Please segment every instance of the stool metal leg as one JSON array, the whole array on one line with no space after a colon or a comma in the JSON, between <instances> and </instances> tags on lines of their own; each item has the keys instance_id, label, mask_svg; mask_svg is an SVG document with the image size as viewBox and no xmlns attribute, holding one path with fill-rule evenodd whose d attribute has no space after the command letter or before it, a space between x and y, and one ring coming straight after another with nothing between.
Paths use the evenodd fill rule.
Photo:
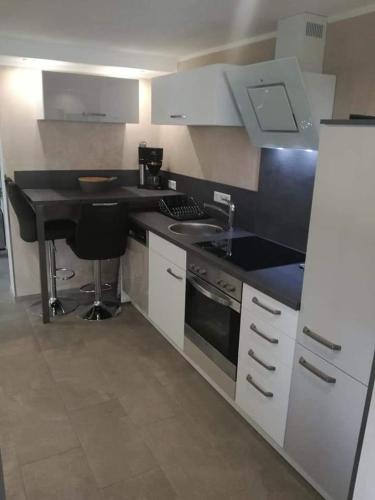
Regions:
<instances>
[{"instance_id":1,"label":"stool metal leg","mask_svg":"<svg viewBox=\"0 0 375 500\"><path fill-rule=\"evenodd\" d=\"M56 250L55 245L53 241L48 241L49 265L50 296L49 300L49 304L50 312L51 316L60 316L71 313L73 311L78 307L78 303L72 299L66 298L57 298L56 281L56 274L57 270L56 265Z\"/></svg>"},{"instance_id":2,"label":"stool metal leg","mask_svg":"<svg viewBox=\"0 0 375 500\"><path fill-rule=\"evenodd\" d=\"M120 311L120 306L113 302L102 301L101 267L101 260L94 260L94 275L95 293L95 297L93 305L82 315L82 319L91 320L95 320L97 321L102 320L109 319L117 315Z\"/></svg>"},{"instance_id":3,"label":"stool metal leg","mask_svg":"<svg viewBox=\"0 0 375 500\"><path fill-rule=\"evenodd\" d=\"M48 261L48 275L50 295L49 300L49 310L52 317L65 315L74 311L78 306L78 302L68 298L57 298L56 277L56 258L55 253L56 251L54 241L47 241ZM40 301L30 306L30 311L35 314L41 315L41 303Z\"/></svg>"}]
</instances>

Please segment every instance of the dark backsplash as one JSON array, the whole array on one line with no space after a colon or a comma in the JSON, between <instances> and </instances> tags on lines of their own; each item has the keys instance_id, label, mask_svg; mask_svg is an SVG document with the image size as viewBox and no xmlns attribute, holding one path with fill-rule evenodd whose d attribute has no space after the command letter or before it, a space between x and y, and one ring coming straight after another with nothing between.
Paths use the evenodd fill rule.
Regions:
<instances>
[{"instance_id":1,"label":"dark backsplash","mask_svg":"<svg viewBox=\"0 0 375 500\"><path fill-rule=\"evenodd\" d=\"M214 190L230 194L236 206L235 224L261 236L278 242L301 251L306 251L308 231L317 157L317 152L298 150L263 149L261 155L259 186L258 192L252 191L214 182L169 172L163 172L165 183L169 178L176 181L178 190L193 196L199 201L212 203Z\"/></svg>"},{"instance_id":2,"label":"dark backsplash","mask_svg":"<svg viewBox=\"0 0 375 500\"><path fill-rule=\"evenodd\" d=\"M162 172L167 186L167 179L175 180L177 184L177 190L192 196L199 202L204 202L213 203L214 190L230 194L232 200L236 206L235 224L250 231L255 231L255 223L256 203L257 193L247 190L223 184L169 172Z\"/></svg>"},{"instance_id":3,"label":"dark backsplash","mask_svg":"<svg viewBox=\"0 0 375 500\"><path fill-rule=\"evenodd\" d=\"M214 191L229 193L236 206L235 225L264 237L302 251L306 250L317 155L317 153L298 150L279 150L263 149L261 155L259 186L258 192L183 175L162 171L163 183L167 186L168 179L175 180L177 184L177 190L193 196L200 202L213 202ZM138 185L138 170L63 170L41 170L39 171L15 171L15 181L23 188L78 189L78 176L91 175L105 175L118 177L117 184L122 185Z\"/></svg>"},{"instance_id":4,"label":"dark backsplash","mask_svg":"<svg viewBox=\"0 0 375 500\"><path fill-rule=\"evenodd\" d=\"M259 183L259 189L257 195L255 221L255 232L261 236L274 240L302 251L306 250L314 183L317 158L317 152L300 150L292 150L262 149Z\"/></svg>"}]
</instances>

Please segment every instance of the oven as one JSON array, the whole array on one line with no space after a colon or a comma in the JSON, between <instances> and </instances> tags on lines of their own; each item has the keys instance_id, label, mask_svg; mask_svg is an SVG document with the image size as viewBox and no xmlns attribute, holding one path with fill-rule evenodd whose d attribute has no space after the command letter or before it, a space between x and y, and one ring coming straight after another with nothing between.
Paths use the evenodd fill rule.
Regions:
<instances>
[{"instance_id":1,"label":"oven","mask_svg":"<svg viewBox=\"0 0 375 500\"><path fill-rule=\"evenodd\" d=\"M186 287L185 332L185 346L187 339L222 372L233 381L236 380L239 340L241 306L242 284L239 280L216 268L203 259L188 255Z\"/></svg>"}]
</instances>

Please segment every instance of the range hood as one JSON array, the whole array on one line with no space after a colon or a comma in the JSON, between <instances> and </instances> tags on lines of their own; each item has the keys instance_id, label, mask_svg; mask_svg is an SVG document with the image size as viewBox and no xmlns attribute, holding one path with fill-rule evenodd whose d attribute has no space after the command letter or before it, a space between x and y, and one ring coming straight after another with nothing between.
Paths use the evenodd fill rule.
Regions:
<instances>
[{"instance_id":1,"label":"range hood","mask_svg":"<svg viewBox=\"0 0 375 500\"><path fill-rule=\"evenodd\" d=\"M332 118L336 76L321 74L324 50L326 23L323 17L306 14L279 21L275 60L240 67L226 72L226 76L245 126L252 142L259 147L305 149L318 149L320 120Z\"/></svg>"}]
</instances>

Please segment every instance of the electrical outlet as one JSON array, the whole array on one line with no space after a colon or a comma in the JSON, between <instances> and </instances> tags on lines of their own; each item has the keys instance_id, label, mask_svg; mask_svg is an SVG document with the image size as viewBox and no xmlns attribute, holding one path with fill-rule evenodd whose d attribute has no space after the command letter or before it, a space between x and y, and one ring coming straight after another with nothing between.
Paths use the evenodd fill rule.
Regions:
<instances>
[{"instance_id":1,"label":"electrical outlet","mask_svg":"<svg viewBox=\"0 0 375 500\"><path fill-rule=\"evenodd\" d=\"M214 201L218 203L224 204L228 204L231 200L231 196L232 195L215 191L214 192Z\"/></svg>"},{"instance_id":2,"label":"electrical outlet","mask_svg":"<svg viewBox=\"0 0 375 500\"><path fill-rule=\"evenodd\" d=\"M168 185L169 189L174 190L178 189L176 187L176 181L172 180L168 180Z\"/></svg>"}]
</instances>

